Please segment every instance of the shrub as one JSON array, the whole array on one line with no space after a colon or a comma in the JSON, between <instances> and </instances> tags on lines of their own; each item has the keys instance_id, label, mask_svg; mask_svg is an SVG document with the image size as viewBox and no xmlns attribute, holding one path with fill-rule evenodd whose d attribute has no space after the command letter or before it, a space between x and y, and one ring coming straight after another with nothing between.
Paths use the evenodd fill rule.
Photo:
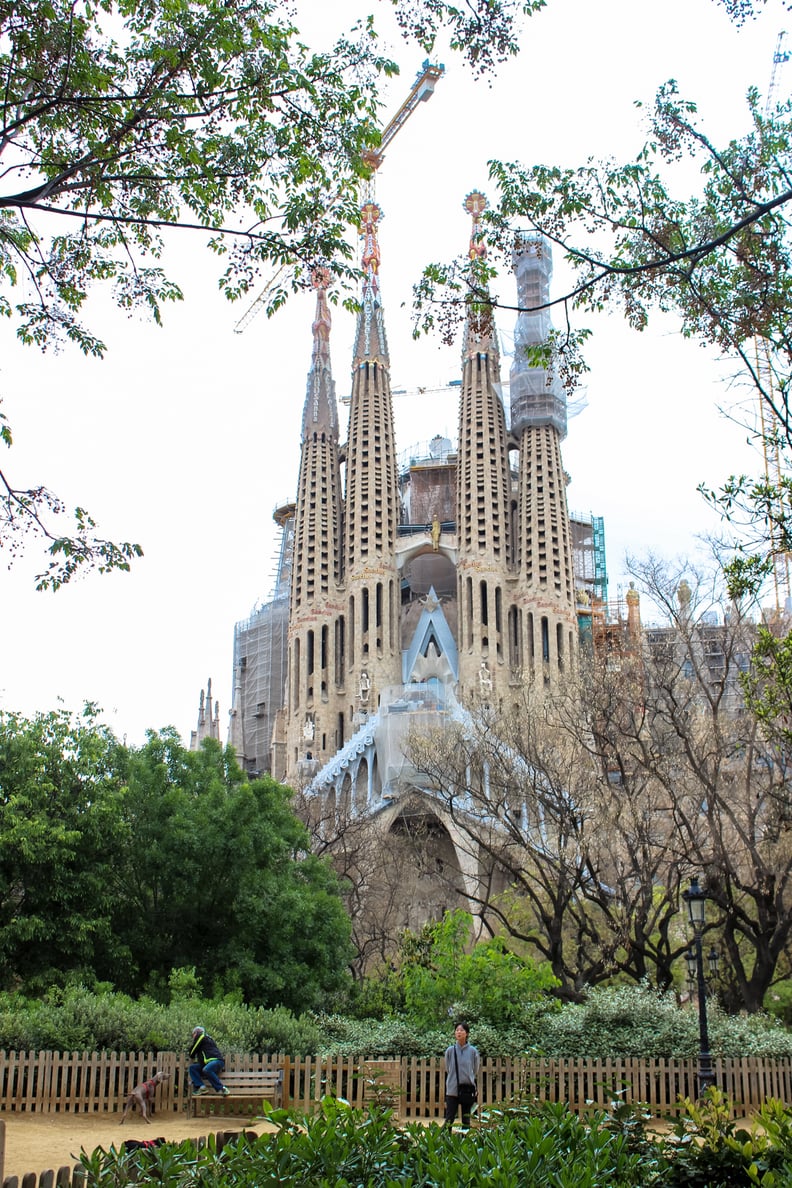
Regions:
<instances>
[{"instance_id":1,"label":"shrub","mask_svg":"<svg viewBox=\"0 0 792 1188\"><path fill-rule=\"evenodd\" d=\"M453 1020L423 1028L401 1014L380 1020L352 1018L330 1013L294 1015L284 1007L269 1009L243 1005L232 995L213 1000L185 997L166 1005L146 996L136 1000L102 987L69 986L52 990L38 1000L11 993L0 994L0 1048L7 1050L36 1050L185 1051L193 1027L199 1023L214 1035L226 1053L268 1052L301 1055L440 1056L451 1041ZM537 1054L560 1057L694 1057L698 1052L698 1012L677 1007L673 995L659 993L644 985L592 990L583 1004L561 1007L555 1000L541 999L524 1005L519 1019L504 1027L471 1018L471 1040L485 1057ZM792 1035L770 1015L726 1016L713 1001L709 1006L711 1046L714 1056L792 1056Z\"/></svg>"},{"instance_id":2,"label":"shrub","mask_svg":"<svg viewBox=\"0 0 792 1188\"><path fill-rule=\"evenodd\" d=\"M698 1012L693 1008L678 1008L673 992L663 993L643 984L593 989L583 1004L573 1004L556 1013L544 1015L542 1022L543 1035L539 1046L549 1055L575 1057L609 1057L635 1056L658 1057L693 1057L699 1050ZM752 1055L775 1057L792 1055L792 1036L775 1020L764 1014L727 1016L714 1000L708 1003L710 1045L713 1055L737 1057Z\"/></svg>"},{"instance_id":3,"label":"shrub","mask_svg":"<svg viewBox=\"0 0 792 1188\"><path fill-rule=\"evenodd\" d=\"M313 1020L308 1016L295 1017L285 1008L266 1009L246 1006L232 999L213 1001L184 997L167 1006L148 997L134 1000L125 995L105 990L97 994L80 986L53 989L44 999L32 1000L17 994L0 994L0 1048L8 1050L184 1051L194 1025L202 1025L217 1038L224 1052L287 1052L296 1056L316 1052L321 1037Z\"/></svg>"}]
</instances>

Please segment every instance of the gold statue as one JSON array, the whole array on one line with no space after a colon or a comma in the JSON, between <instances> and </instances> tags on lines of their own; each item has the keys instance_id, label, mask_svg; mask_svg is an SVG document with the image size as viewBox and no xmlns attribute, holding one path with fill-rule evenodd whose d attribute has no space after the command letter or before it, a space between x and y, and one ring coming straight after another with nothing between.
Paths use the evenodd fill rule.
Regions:
<instances>
[{"instance_id":1,"label":"gold statue","mask_svg":"<svg viewBox=\"0 0 792 1188\"><path fill-rule=\"evenodd\" d=\"M436 512L435 511L431 525L431 533L432 547L434 552L439 551L439 545L441 533L441 525Z\"/></svg>"}]
</instances>

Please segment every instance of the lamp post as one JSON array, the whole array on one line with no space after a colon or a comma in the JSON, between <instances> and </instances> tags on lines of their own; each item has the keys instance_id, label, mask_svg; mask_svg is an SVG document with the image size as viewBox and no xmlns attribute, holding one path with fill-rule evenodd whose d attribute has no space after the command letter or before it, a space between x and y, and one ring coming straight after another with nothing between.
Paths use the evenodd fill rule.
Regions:
<instances>
[{"instance_id":1,"label":"lamp post","mask_svg":"<svg viewBox=\"0 0 792 1188\"><path fill-rule=\"evenodd\" d=\"M714 1085L715 1081L709 1044L706 996L706 986L703 962L702 933L705 922L705 910L706 894L699 886L698 879L693 877L689 889L681 894L687 905L690 923L694 933L693 945L686 955L689 976L692 980L694 968L698 995L699 1033L699 1068L698 1072L699 1096L703 1095L707 1088ZM717 952L713 950L716 957L715 964L717 967Z\"/></svg>"}]
</instances>

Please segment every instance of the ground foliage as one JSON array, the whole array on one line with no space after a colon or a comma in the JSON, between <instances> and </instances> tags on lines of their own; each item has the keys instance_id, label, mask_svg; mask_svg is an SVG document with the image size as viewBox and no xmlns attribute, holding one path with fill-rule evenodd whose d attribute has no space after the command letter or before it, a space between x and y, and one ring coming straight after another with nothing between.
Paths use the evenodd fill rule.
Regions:
<instances>
[{"instance_id":1,"label":"ground foliage","mask_svg":"<svg viewBox=\"0 0 792 1188\"><path fill-rule=\"evenodd\" d=\"M0 993L0 1048L5 1050L96 1051L185 1051L193 1028L199 1024L217 1039L225 1053L276 1052L304 1055L317 1051L322 1035L313 1015L296 1015L285 1007L266 1008L247 1006L233 999L217 999L209 1001L197 994L166 1004L144 995L136 1000L107 988L90 990L76 984L62 988L54 988L38 998L28 998L18 993Z\"/></svg>"},{"instance_id":2,"label":"ground foliage","mask_svg":"<svg viewBox=\"0 0 792 1188\"><path fill-rule=\"evenodd\" d=\"M646 1113L640 1108L614 1103L611 1109L582 1120L564 1106L515 1101L485 1111L473 1130L461 1133L430 1124L395 1125L391 1113L375 1108L364 1114L335 1099L323 1098L318 1113L306 1119L279 1110L268 1115L278 1129L257 1139L243 1135L219 1151L213 1135L200 1151L191 1141L131 1154L98 1150L80 1157L88 1183L98 1188L153 1181L166 1187L210 1183L217 1185L308 1184L321 1188L352 1184L374 1188L426 1184L450 1188L477 1183L555 1188L735 1188L747 1185L779 1188L792 1180L792 1113L777 1102L768 1102L752 1126L743 1128L728 1119L728 1104L716 1090L700 1106L686 1101L686 1111L675 1131L665 1136L648 1130Z\"/></svg>"},{"instance_id":3,"label":"ground foliage","mask_svg":"<svg viewBox=\"0 0 792 1188\"><path fill-rule=\"evenodd\" d=\"M674 993L660 993L647 985L592 988L583 1002L561 1005L551 998L526 1003L520 1019L499 1025L479 1022L461 1004L456 1004L458 1015L471 1023L471 1041L484 1056L531 1056L596 1058L619 1057L696 1057L699 1051L698 1011L678 1006ZM418 1027L406 1016L374 1020L354 1020L338 1015L320 1017L323 1048L328 1052L349 1055L368 1051L383 1055L439 1055L448 1044L451 1027L428 1029ZM746 1056L787 1057L792 1055L792 1035L775 1018L762 1013L726 1015L712 999L708 1005L711 1050L715 1056L738 1058Z\"/></svg>"}]
</instances>

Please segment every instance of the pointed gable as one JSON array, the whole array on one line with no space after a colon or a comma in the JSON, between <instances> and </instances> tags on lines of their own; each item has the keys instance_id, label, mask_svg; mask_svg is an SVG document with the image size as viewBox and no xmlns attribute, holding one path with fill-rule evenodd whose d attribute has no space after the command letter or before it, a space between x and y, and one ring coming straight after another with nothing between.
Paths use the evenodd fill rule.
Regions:
<instances>
[{"instance_id":1,"label":"pointed gable","mask_svg":"<svg viewBox=\"0 0 792 1188\"><path fill-rule=\"evenodd\" d=\"M447 662L448 670L454 681L458 680L458 657L457 648L454 638L433 586L424 601L424 607L409 647L403 654L403 682L408 684L414 675L422 676L415 669L421 668L420 659L428 656L433 645L439 658L443 659Z\"/></svg>"}]
</instances>

